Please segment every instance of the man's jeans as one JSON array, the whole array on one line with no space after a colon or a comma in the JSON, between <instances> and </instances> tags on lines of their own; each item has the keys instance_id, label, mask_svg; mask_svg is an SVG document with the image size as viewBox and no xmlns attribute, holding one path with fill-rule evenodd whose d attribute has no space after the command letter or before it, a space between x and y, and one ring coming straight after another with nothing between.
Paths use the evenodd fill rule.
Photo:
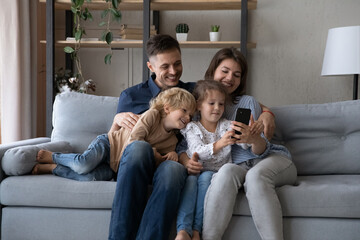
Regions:
<instances>
[{"instance_id":1,"label":"man's jeans","mask_svg":"<svg viewBox=\"0 0 360 240\"><path fill-rule=\"evenodd\" d=\"M149 143L142 141L135 141L126 147L120 162L117 178L117 183L115 195L113 202L110 226L109 231L109 240L130 240L134 239L145 240L157 240L168 239L171 227L177 213L177 209L182 189L184 185L186 176L186 170L180 163L168 160L164 161L156 169L153 150ZM153 186L152 193L148 200L148 187L151 183Z\"/></svg>"},{"instance_id":2,"label":"man's jeans","mask_svg":"<svg viewBox=\"0 0 360 240\"><path fill-rule=\"evenodd\" d=\"M204 201L205 195L210 184L212 176L215 173L211 171L206 171L198 175L189 175L186 180L181 199L177 219L177 232L184 229L191 237L194 229L201 233L202 232L203 218L203 211Z\"/></svg>"},{"instance_id":3,"label":"man's jeans","mask_svg":"<svg viewBox=\"0 0 360 240\"><path fill-rule=\"evenodd\" d=\"M80 181L104 181L112 179L114 174L110 167L109 163L110 159L110 145L109 140L107 134L103 134L96 137L91 143L88 147L88 149L81 154L75 154L71 153L67 154L63 153L52 153L53 162L57 164L57 167L53 170L53 174L62 177Z\"/></svg>"}]
</instances>

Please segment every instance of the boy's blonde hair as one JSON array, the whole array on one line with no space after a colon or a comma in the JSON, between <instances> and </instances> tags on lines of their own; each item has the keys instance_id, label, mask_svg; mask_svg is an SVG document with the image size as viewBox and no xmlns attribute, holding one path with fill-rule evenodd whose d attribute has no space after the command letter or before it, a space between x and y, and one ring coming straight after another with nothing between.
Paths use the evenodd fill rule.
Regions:
<instances>
[{"instance_id":1,"label":"boy's blonde hair","mask_svg":"<svg viewBox=\"0 0 360 240\"><path fill-rule=\"evenodd\" d=\"M159 93L157 97L153 98L150 102L150 109L156 109L163 115L165 115L164 108L165 105L167 105L172 109L180 109L186 107L191 113L192 114L195 112L196 108L196 102L194 97L191 93L184 89L176 87L172 87L172 88L166 90Z\"/></svg>"}]
</instances>

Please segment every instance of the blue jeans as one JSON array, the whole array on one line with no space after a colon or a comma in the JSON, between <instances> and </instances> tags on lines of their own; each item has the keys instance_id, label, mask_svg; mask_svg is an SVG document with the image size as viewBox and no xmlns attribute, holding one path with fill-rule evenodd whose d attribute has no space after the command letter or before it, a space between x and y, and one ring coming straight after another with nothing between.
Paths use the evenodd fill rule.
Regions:
<instances>
[{"instance_id":1,"label":"blue jeans","mask_svg":"<svg viewBox=\"0 0 360 240\"><path fill-rule=\"evenodd\" d=\"M162 163L156 168L153 150L149 143L142 141L135 141L127 146L122 156L118 170L116 191L113 202L110 226L109 231L109 240L130 240L134 239L145 240L162 240L168 239L172 223L175 218L179 201L186 176L186 170L180 163L167 160ZM151 183L153 186L152 194L148 200L148 187Z\"/></svg>"},{"instance_id":2,"label":"blue jeans","mask_svg":"<svg viewBox=\"0 0 360 240\"><path fill-rule=\"evenodd\" d=\"M110 159L110 145L109 140L107 134L103 134L98 136L92 141L88 147L88 149L81 154L65 153L52 153L53 162L57 164L57 167L53 170L53 174L58 176L80 181L95 181L93 180L103 181L112 179L114 174L110 167L109 163Z\"/></svg>"},{"instance_id":3,"label":"blue jeans","mask_svg":"<svg viewBox=\"0 0 360 240\"><path fill-rule=\"evenodd\" d=\"M203 218L204 198L211 181L212 175L215 173L211 171L206 171L197 176L193 175L189 175L186 180L185 186L182 195L177 218L177 233L181 230L185 230L192 237L192 231L196 230L201 233L202 232Z\"/></svg>"}]
</instances>

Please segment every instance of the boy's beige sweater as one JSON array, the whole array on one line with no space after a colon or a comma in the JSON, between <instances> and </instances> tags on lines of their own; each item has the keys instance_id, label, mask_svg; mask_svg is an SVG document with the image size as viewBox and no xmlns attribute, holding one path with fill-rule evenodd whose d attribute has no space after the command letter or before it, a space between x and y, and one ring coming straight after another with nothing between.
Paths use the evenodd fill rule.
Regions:
<instances>
[{"instance_id":1,"label":"boy's beige sweater","mask_svg":"<svg viewBox=\"0 0 360 240\"><path fill-rule=\"evenodd\" d=\"M161 113L155 109L151 109L142 114L142 115L132 130L131 132L124 128L120 128L119 130L113 132L109 132L108 136L110 144L110 167L117 173L121 157L127 145L128 145L134 141L146 141L153 147L154 151L158 151L162 155L175 150L177 142L178 141L174 131L167 132L163 127Z\"/></svg>"}]
</instances>

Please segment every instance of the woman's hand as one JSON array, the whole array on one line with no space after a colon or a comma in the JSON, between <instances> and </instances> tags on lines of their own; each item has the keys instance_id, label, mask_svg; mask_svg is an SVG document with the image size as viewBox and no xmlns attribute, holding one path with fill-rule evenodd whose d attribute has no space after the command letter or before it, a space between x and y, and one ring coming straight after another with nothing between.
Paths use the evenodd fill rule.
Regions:
<instances>
[{"instance_id":1,"label":"woman's hand","mask_svg":"<svg viewBox=\"0 0 360 240\"><path fill-rule=\"evenodd\" d=\"M259 116L258 121L262 121L264 125L264 134L266 138L270 141L274 134L276 127L275 121L275 117L269 112L267 112L271 110L266 110L266 112L264 107L263 106L263 111L261 115Z\"/></svg>"},{"instance_id":2,"label":"woman's hand","mask_svg":"<svg viewBox=\"0 0 360 240\"><path fill-rule=\"evenodd\" d=\"M172 151L166 154L167 155L162 156L163 160L169 160L173 161L178 162L178 154L174 151Z\"/></svg>"},{"instance_id":3,"label":"woman's hand","mask_svg":"<svg viewBox=\"0 0 360 240\"><path fill-rule=\"evenodd\" d=\"M123 112L115 115L114 120L114 124L112 125L116 124L119 128L122 127L123 127L131 131L132 129L135 125L140 117L140 115L135 114L131 112Z\"/></svg>"}]
</instances>

